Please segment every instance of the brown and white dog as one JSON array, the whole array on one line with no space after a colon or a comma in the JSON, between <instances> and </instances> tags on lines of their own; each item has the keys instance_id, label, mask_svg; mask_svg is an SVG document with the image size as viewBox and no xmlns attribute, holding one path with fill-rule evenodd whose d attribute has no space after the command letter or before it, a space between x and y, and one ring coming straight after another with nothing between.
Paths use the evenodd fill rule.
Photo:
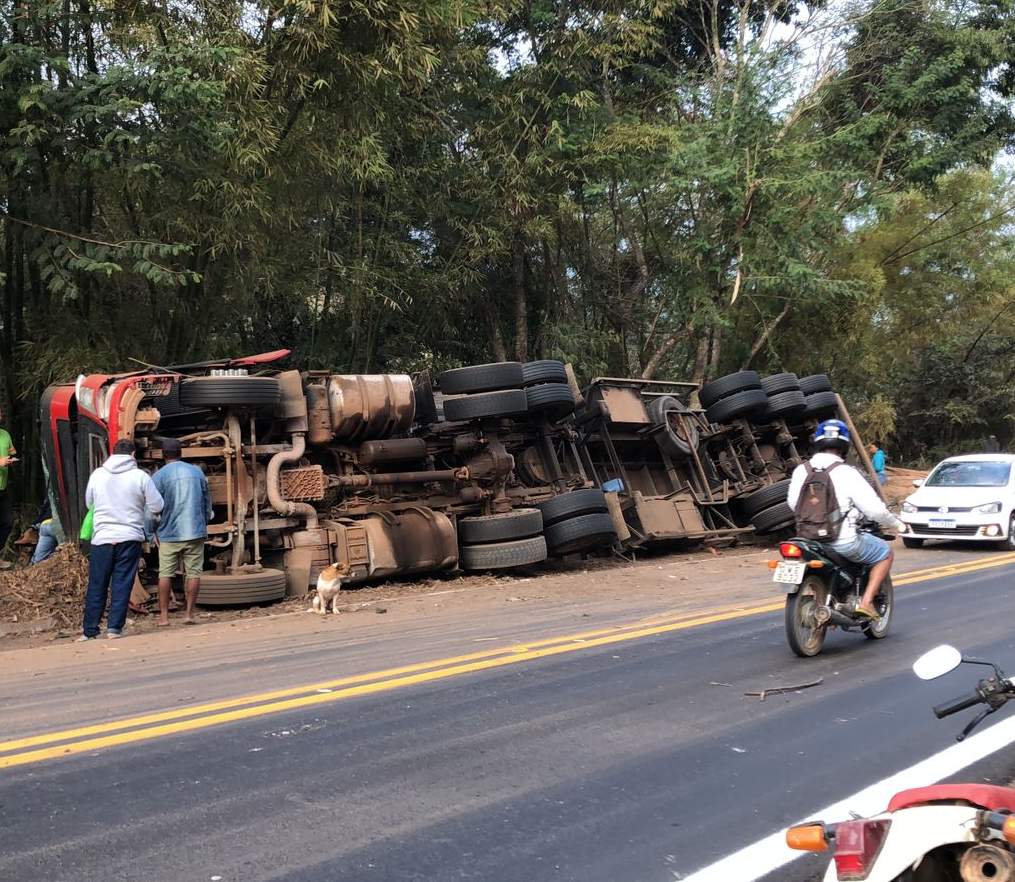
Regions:
<instances>
[{"instance_id":1,"label":"brown and white dog","mask_svg":"<svg viewBox=\"0 0 1015 882\"><path fill-rule=\"evenodd\" d=\"M323 569L318 577L317 586L317 593L312 602L313 611L320 615L326 615L330 602L333 615L339 612L337 604L342 582L339 567L333 564Z\"/></svg>"}]
</instances>

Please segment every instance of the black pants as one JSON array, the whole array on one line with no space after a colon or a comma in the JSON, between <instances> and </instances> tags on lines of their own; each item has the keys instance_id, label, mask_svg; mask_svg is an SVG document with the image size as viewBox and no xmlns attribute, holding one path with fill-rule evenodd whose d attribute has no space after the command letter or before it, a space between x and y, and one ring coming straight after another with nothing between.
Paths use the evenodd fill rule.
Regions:
<instances>
[{"instance_id":1,"label":"black pants","mask_svg":"<svg viewBox=\"0 0 1015 882\"><path fill-rule=\"evenodd\" d=\"M9 490L0 490L0 550L1 552L7 541L13 526L13 502Z\"/></svg>"}]
</instances>

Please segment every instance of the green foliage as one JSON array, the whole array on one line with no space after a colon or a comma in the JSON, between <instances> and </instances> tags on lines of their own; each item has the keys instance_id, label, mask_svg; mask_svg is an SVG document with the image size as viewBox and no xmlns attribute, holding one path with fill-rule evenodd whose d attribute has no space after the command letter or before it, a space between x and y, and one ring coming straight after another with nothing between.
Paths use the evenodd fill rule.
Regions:
<instances>
[{"instance_id":1,"label":"green foliage","mask_svg":"<svg viewBox=\"0 0 1015 882\"><path fill-rule=\"evenodd\" d=\"M853 415L863 438L870 443L882 439L889 438L895 434L897 422L897 412L891 399L883 393L878 393L866 401L853 402Z\"/></svg>"},{"instance_id":2,"label":"green foliage","mask_svg":"<svg viewBox=\"0 0 1015 882\"><path fill-rule=\"evenodd\" d=\"M896 444L917 452L917 435L948 424L948 441L1009 430L1004 396L970 413L951 400L948 420L917 396L916 365L937 357L988 370L986 353L1008 357L993 335L1011 330L1011 236L1007 184L982 171L1012 139L1015 42L1014 0L860 2L853 4L590 0L304 0L158 4L0 0L0 385L20 404L14 429L29 446L34 402L45 383L89 369L127 368L132 357L163 365L231 352L290 347L305 366L352 371L435 369L491 358L557 356L573 360L585 374L623 373L705 378L740 366L829 371L859 401L871 429L886 433L894 409ZM814 345L820 331L837 346Z\"/></svg>"}]
</instances>

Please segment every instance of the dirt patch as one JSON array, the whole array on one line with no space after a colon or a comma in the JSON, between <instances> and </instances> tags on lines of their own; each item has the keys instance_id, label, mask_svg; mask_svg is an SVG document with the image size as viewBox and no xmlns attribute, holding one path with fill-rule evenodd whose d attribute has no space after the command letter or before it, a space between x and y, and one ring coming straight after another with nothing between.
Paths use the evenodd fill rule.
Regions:
<instances>
[{"instance_id":1,"label":"dirt patch","mask_svg":"<svg viewBox=\"0 0 1015 882\"><path fill-rule=\"evenodd\" d=\"M417 600L440 604L455 597L457 604L499 596L514 602L548 596L575 599L589 591L589 573L611 572L622 581L675 562L714 562L723 557L736 557L757 552L759 547L747 544L719 551L707 549L642 552L636 561L618 557L583 559L579 557L514 570L509 574L453 572L380 583L342 590L339 602L340 613L387 613L389 604ZM36 566L22 567L0 575L0 633L6 649L40 645L79 634L87 581L87 559L71 546L64 546L50 559ZM309 611L313 594L263 605L239 608L202 608L198 602L197 619L202 623L232 623ZM154 585L147 585L149 599L142 614L132 610L126 622L131 633L157 632L157 599ZM170 617L175 626L179 614Z\"/></svg>"},{"instance_id":2,"label":"dirt patch","mask_svg":"<svg viewBox=\"0 0 1015 882\"><path fill-rule=\"evenodd\" d=\"M60 548L51 558L36 565L0 573L0 634L22 634L80 627L81 618L88 577L88 561L75 546L67 545Z\"/></svg>"},{"instance_id":3,"label":"dirt patch","mask_svg":"<svg viewBox=\"0 0 1015 882\"><path fill-rule=\"evenodd\" d=\"M927 471L898 468L891 467L886 469L888 479L884 487L885 494L888 504L895 509L910 495L916 490L912 482L916 479L924 479L929 475Z\"/></svg>"}]
</instances>

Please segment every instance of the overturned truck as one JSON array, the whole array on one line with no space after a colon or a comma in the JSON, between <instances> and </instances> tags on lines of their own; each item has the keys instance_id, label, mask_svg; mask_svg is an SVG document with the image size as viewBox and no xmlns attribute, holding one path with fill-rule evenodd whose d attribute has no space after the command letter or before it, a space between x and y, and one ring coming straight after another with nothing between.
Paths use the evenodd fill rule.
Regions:
<instances>
[{"instance_id":1,"label":"overturned truck","mask_svg":"<svg viewBox=\"0 0 1015 882\"><path fill-rule=\"evenodd\" d=\"M84 493L89 476L121 437L134 440L140 467L154 471L163 462L162 441L173 437L182 443L184 459L200 466L208 477L216 516L209 526L201 602L224 605L265 602L308 592L322 568L335 564L347 585L429 571L511 569L570 554L636 548L659 542L731 543L745 534L776 531L793 523L786 500L789 471L801 461L802 446L815 421L829 415L849 416L823 375L799 379L788 373L765 378L747 370L704 385L599 377L581 390L569 365L556 361L475 365L431 375L349 375L278 369L288 350L275 353L112 375L90 375L47 389L41 403L43 450L54 511L68 537L76 537L85 512Z\"/></svg>"}]
</instances>

